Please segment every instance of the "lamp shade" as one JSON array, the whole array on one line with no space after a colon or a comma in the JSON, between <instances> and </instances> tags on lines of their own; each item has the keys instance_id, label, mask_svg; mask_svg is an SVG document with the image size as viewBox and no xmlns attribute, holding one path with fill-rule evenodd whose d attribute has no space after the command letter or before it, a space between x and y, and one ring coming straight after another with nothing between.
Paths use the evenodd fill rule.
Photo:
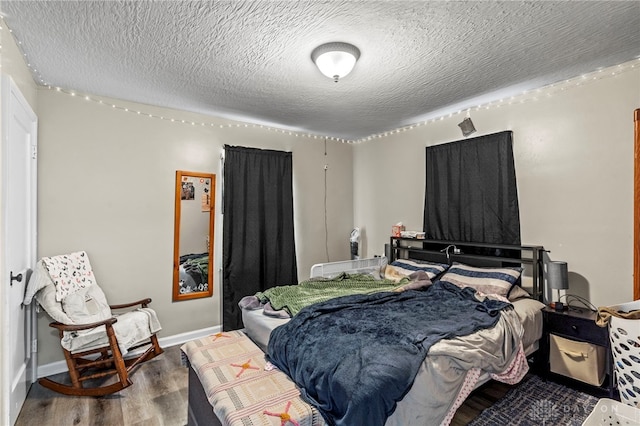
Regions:
<instances>
[{"instance_id":1,"label":"lamp shade","mask_svg":"<svg viewBox=\"0 0 640 426\"><path fill-rule=\"evenodd\" d=\"M555 261L551 261L547 263L547 277L549 285L552 289L565 290L569 288L568 279L568 266L566 262Z\"/></svg>"},{"instance_id":2,"label":"lamp shade","mask_svg":"<svg viewBox=\"0 0 640 426\"><path fill-rule=\"evenodd\" d=\"M333 42L321 45L314 49L311 55L313 61L321 72L321 73L330 78L334 79L335 82L349 74L353 69L357 60L359 59L360 53L359 49L351 44L339 42Z\"/></svg>"}]
</instances>

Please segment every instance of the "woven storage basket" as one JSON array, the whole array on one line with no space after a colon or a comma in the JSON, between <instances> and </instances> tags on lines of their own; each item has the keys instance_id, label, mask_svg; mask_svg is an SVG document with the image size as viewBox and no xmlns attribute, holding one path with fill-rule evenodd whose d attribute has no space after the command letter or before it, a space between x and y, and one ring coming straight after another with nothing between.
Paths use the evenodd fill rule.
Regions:
<instances>
[{"instance_id":1,"label":"woven storage basket","mask_svg":"<svg viewBox=\"0 0 640 426\"><path fill-rule=\"evenodd\" d=\"M640 410L636 408L626 405L614 400L603 398L605 399L600 399L588 417L582 424L582 426L598 426L613 425L617 426L628 425L640 425Z\"/></svg>"},{"instance_id":2,"label":"woven storage basket","mask_svg":"<svg viewBox=\"0 0 640 426\"><path fill-rule=\"evenodd\" d=\"M640 320L636 319L625 319L612 316L609 325L609 333L614 363L614 369L621 401L626 404L635 407L640 403ZM628 303L612 306L609 308L619 311L629 312L640 309L640 300Z\"/></svg>"}]
</instances>

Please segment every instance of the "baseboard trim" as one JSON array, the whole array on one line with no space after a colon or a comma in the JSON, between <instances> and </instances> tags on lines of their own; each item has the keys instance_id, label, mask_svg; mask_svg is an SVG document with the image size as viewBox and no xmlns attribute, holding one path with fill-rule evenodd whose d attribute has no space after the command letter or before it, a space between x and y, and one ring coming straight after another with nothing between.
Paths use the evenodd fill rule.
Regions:
<instances>
[{"instance_id":1,"label":"baseboard trim","mask_svg":"<svg viewBox=\"0 0 640 426\"><path fill-rule=\"evenodd\" d=\"M174 335L160 338L158 340L161 347L166 348L182 344L189 341L220 332L221 330L221 326L215 326ZM45 377L56 374L67 372L67 366L66 361L63 360L38 366L37 371L37 378ZM134 355L135 351L130 354Z\"/></svg>"}]
</instances>

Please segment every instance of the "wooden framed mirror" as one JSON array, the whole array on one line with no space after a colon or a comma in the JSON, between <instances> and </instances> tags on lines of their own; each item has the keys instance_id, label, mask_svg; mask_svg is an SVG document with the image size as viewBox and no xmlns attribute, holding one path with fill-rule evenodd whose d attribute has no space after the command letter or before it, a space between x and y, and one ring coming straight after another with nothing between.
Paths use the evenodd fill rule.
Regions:
<instances>
[{"instance_id":1,"label":"wooden framed mirror","mask_svg":"<svg viewBox=\"0 0 640 426\"><path fill-rule=\"evenodd\" d=\"M176 174L175 197L174 252L173 271L173 300L177 301L213 296L213 259L215 200L215 174L182 171L178 170Z\"/></svg>"}]
</instances>

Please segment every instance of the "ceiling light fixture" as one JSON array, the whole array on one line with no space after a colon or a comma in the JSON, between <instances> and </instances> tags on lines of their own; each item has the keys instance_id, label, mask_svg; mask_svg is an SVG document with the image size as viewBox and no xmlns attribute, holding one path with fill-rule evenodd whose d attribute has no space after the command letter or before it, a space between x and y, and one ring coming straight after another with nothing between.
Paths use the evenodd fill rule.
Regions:
<instances>
[{"instance_id":1,"label":"ceiling light fixture","mask_svg":"<svg viewBox=\"0 0 640 426\"><path fill-rule=\"evenodd\" d=\"M339 42L331 42L319 46L314 49L311 54L311 58L321 72L326 76L333 79L335 83L341 78L343 78L351 72L360 56L360 50L355 46L347 43Z\"/></svg>"}]
</instances>

